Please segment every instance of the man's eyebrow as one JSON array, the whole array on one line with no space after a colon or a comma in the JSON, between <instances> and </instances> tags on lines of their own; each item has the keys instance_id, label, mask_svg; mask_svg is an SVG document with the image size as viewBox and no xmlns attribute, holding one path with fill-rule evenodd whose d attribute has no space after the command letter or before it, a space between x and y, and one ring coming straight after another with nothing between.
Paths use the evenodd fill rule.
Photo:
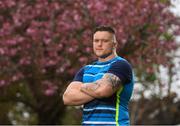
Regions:
<instances>
[{"instance_id":1,"label":"man's eyebrow","mask_svg":"<svg viewBox=\"0 0 180 126\"><path fill-rule=\"evenodd\" d=\"M96 38L92 40L111 40L113 39L109 39L107 38L108 39L104 38L102 39Z\"/></svg>"}]
</instances>

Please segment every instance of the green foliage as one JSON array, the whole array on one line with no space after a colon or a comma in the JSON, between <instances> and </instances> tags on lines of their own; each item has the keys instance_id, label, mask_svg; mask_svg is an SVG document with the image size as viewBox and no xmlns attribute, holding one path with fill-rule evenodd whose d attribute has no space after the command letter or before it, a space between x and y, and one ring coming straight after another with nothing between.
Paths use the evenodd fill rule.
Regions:
<instances>
[{"instance_id":1,"label":"green foliage","mask_svg":"<svg viewBox=\"0 0 180 126\"><path fill-rule=\"evenodd\" d=\"M174 35L167 32L166 32L162 35L164 39L168 41L172 41L174 39Z\"/></svg>"},{"instance_id":2,"label":"green foliage","mask_svg":"<svg viewBox=\"0 0 180 126\"><path fill-rule=\"evenodd\" d=\"M23 103L19 102L17 102L17 105L15 102L9 111L9 119L11 120L11 124L20 125L26 125L31 124L33 125L38 123L37 116L37 114L32 111L30 107L25 106Z\"/></svg>"},{"instance_id":3,"label":"green foliage","mask_svg":"<svg viewBox=\"0 0 180 126\"><path fill-rule=\"evenodd\" d=\"M9 103L0 102L0 111L1 109L0 116L0 124L3 125L7 125L11 124L11 121L8 116L9 110L11 109L13 105Z\"/></svg>"},{"instance_id":4,"label":"green foliage","mask_svg":"<svg viewBox=\"0 0 180 126\"><path fill-rule=\"evenodd\" d=\"M70 107L70 106L66 108L65 115L62 119L62 124L65 125L70 125L68 124L75 125L80 125L81 123L82 115L81 111L83 111L78 108L72 107Z\"/></svg>"}]
</instances>

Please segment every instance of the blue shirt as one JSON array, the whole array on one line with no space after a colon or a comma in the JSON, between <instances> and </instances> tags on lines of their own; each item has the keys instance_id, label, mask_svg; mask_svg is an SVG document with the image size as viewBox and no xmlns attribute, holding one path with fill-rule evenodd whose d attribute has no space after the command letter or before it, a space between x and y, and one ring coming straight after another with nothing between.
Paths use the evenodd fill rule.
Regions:
<instances>
[{"instance_id":1,"label":"blue shirt","mask_svg":"<svg viewBox=\"0 0 180 126\"><path fill-rule=\"evenodd\" d=\"M128 105L130 98L132 94L134 82L133 79L133 74L131 66L126 60L120 57L116 57L106 62L100 62L98 61L90 65L87 65L80 69L75 76L73 81L79 81L85 83L94 82L97 80L102 78L105 73L111 73L119 77L123 85L118 91L111 96L107 98L103 98L95 99L85 104L83 110L83 117L82 124L85 125L96 125L100 124L105 125L130 125L129 120Z\"/></svg>"}]
</instances>

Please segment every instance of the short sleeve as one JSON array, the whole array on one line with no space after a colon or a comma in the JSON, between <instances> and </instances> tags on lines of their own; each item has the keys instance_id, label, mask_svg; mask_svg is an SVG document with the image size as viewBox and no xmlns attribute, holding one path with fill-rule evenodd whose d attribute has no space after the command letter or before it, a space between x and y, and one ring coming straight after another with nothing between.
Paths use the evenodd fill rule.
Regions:
<instances>
[{"instance_id":1,"label":"short sleeve","mask_svg":"<svg viewBox=\"0 0 180 126\"><path fill-rule=\"evenodd\" d=\"M74 81L78 81L83 82L83 77L84 71L84 67L80 69L76 74L73 80Z\"/></svg>"},{"instance_id":2,"label":"short sleeve","mask_svg":"<svg viewBox=\"0 0 180 126\"><path fill-rule=\"evenodd\" d=\"M111 73L119 77L123 84L127 84L128 83L132 80L132 75L133 77L132 72L132 68L130 64L125 60L120 60L118 61L117 61L111 64L111 65L108 71L107 72L107 73Z\"/></svg>"}]
</instances>

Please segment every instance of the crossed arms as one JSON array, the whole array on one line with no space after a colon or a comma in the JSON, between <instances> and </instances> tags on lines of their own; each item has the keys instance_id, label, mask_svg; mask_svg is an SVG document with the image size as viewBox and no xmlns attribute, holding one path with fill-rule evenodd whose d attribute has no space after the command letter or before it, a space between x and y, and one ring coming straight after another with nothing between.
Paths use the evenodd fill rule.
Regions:
<instances>
[{"instance_id":1,"label":"crossed arms","mask_svg":"<svg viewBox=\"0 0 180 126\"><path fill-rule=\"evenodd\" d=\"M115 75L111 73L105 73L103 77L95 82L91 83L84 83L77 81L71 82L67 88L63 95L63 100L65 105L81 105L90 101L96 98L99 98L108 97L112 95L119 89L122 84L121 85L121 80Z\"/></svg>"}]
</instances>

